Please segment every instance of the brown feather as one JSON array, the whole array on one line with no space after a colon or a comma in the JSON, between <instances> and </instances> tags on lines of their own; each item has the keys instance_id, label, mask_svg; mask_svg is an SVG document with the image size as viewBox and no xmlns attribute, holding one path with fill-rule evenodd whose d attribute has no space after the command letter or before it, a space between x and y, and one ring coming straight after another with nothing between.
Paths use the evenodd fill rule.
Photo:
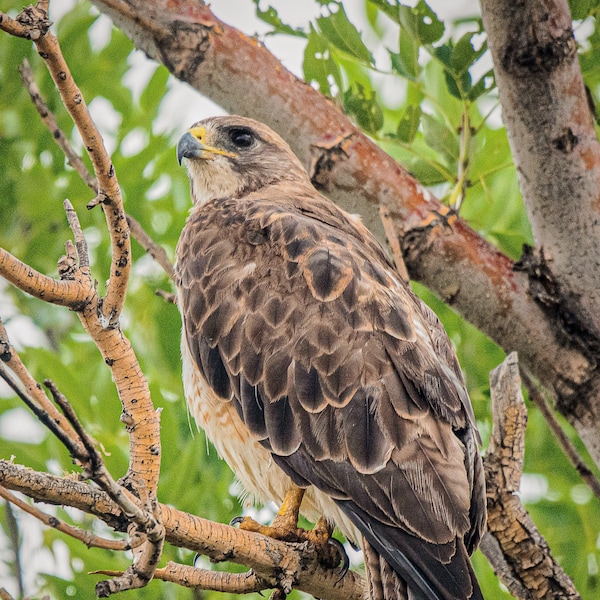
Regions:
<instances>
[{"instance_id":1,"label":"brown feather","mask_svg":"<svg viewBox=\"0 0 600 600\"><path fill-rule=\"evenodd\" d=\"M485 518L485 500L474 418L455 353L437 317L407 287L366 228L318 193L285 143L263 125L236 116L205 121L206 144L236 155L189 159L187 166L196 202L181 237L177 253L179 303L183 319L183 353L187 375L186 394L199 423L207 429L242 481L252 489L279 495L287 480L317 488L308 502L318 501L351 537L356 533L349 520L368 538L376 530L383 544L365 547L370 585L386 598L396 598L407 589L398 572L413 586L436 590L439 598L459 598L454 592L464 586L463 598L478 597L467 555L478 544ZM225 416L241 437L236 452L227 450L218 433ZM234 149L228 131L241 126L253 133L254 147ZM263 465L264 449L271 454L276 466ZM206 385L212 395L198 398L198 390ZM224 413L218 403L230 406Z\"/></svg>"}]
</instances>

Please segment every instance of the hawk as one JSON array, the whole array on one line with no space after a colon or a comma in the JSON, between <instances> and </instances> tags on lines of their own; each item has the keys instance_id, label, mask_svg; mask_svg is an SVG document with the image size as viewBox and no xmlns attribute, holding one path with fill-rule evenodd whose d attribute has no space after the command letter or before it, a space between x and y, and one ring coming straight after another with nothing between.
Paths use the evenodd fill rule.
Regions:
<instances>
[{"instance_id":1,"label":"hawk","mask_svg":"<svg viewBox=\"0 0 600 600\"><path fill-rule=\"evenodd\" d=\"M185 161L194 204L176 249L178 302L183 319L182 352L184 389L190 412L250 495L260 502L301 503L301 512L314 522L321 516L363 547L370 598L459 600L483 598L468 558L479 542L485 524L485 492L475 419L455 353L439 320L398 275L382 248L363 224L320 194L288 145L264 124L240 116L213 117L196 123L178 140L178 162Z\"/></svg>"}]
</instances>

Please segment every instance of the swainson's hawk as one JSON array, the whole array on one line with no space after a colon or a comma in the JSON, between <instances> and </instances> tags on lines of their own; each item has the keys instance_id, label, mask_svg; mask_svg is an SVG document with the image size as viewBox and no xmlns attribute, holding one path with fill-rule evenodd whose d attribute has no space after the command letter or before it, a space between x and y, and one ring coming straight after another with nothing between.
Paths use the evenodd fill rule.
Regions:
<instances>
[{"instance_id":1,"label":"swainson's hawk","mask_svg":"<svg viewBox=\"0 0 600 600\"><path fill-rule=\"evenodd\" d=\"M475 420L455 353L436 315L408 289L368 229L319 193L287 144L264 124L238 116L210 118L195 124L178 142L177 158L186 162L194 204L177 248L178 300L183 319L182 353L185 394L193 416L249 493L261 502L281 502L293 484L307 489L300 511L313 521L322 514L350 539L363 544L371 598L482 599L468 556L480 540L485 521L485 493Z\"/></svg>"}]
</instances>

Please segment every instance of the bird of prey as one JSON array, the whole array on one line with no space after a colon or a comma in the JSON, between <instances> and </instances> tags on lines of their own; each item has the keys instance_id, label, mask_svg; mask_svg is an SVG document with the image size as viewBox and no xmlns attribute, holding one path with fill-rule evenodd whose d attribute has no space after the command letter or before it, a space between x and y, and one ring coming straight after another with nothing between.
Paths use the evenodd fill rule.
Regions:
<instances>
[{"instance_id":1,"label":"bird of prey","mask_svg":"<svg viewBox=\"0 0 600 600\"><path fill-rule=\"evenodd\" d=\"M192 415L250 495L260 502L301 503L301 512L315 522L321 515L354 541L363 545L370 598L462 600L483 598L468 558L479 542L485 522L484 484L475 419L455 353L439 320L398 275L383 249L359 219L343 211L313 188L309 176L288 145L264 124L238 116L208 118L193 125L178 141L177 157L187 168L194 203L177 247L178 302L183 319L182 354L185 395Z\"/></svg>"}]
</instances>

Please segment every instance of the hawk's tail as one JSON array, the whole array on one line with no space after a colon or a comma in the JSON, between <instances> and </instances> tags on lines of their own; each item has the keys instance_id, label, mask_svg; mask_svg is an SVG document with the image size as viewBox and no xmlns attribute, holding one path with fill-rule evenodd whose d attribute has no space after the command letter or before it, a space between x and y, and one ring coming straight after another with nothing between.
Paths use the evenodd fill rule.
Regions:
<instances>
[{"instance_id":1,"label":"hawk's tail","mask_svg":"<svg viewBox=\"0 0 600 600\"><path fill-rule=\"evenodd\" d=\"M337 502L362 532L367 573L371 600L484 600L474 573L464 543L457 539L453 544L439 545L430 543L411 535L399 528L392 527L368 518L363 511L349 502Z\"/></svg>"},{"instance_id":2,"label":"hawk's tail","mask_svg":"<svg viewBox=\"0 0 600 600\"><path fill-rule=\"evenodd\" d=\"M363 541L363 550L366 574L368 583L369 600L407 600L409 599L406 583L396 573L390 566L370 544L365 538Z\"/></svg>"}]
</instances>

